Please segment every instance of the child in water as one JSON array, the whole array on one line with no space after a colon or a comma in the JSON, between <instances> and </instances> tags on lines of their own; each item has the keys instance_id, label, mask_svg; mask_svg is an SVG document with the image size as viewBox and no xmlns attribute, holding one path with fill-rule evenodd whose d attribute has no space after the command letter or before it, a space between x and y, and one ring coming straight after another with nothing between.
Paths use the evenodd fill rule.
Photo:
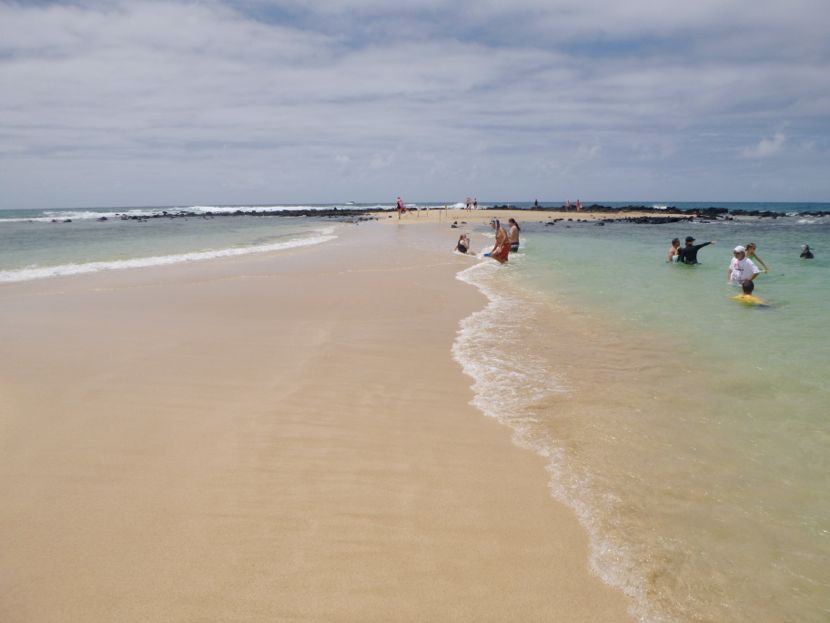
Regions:
<instances>
[{"instance_id":1,"label":"child in water","mask_svg":"<svg viewBox=\"0 0 830 623\"><path fill-rule=\"evenodd\" d=\"M768 306L768 303L759 297L753 295L754 287L754 282L750 280L746 280L741 284L742 290L742 294L731 297L735 300L745 305L758 306Z\"/></svg>"}]
</instances>

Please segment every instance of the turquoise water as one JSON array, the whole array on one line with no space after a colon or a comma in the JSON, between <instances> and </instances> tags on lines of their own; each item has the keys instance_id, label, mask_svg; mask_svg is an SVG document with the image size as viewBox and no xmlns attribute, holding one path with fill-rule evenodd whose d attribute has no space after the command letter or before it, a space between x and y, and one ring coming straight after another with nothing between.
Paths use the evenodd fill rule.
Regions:
<instances>
[{"instance_id":1,"label":"turquoise water","mask_svg":"<svg viewBox=\"0 0 830 623\"><path fill-rule=\"evenodd\" d=\"M160 265L283 249L324 242L334 236L333 223L324 219L300 217L256 216L165 218L152 218L145 220L121 220L111 212L101 210L44 214L37 212L22 216L6 214L6 218L0 218L0 283L107 270ZM140 214L153 214L149 209L142 209ZM98 221L102 214L107 214L107 221Z\"/></svg>"},{"instance_id":2,"label":"turquoise water","mask_svg":"<svg viewBox=\"0 0 830 623\"><path fill-rule=\"evenodd\" d=\"M555 226L525 221L523 250L504 268L486 262L461 275L488 293L491 306L464 322L455 353L475 382L476 405L514 428L517 441L548 458L553 494L573 506L592 536L592 565L596 573L631 596L639 618L650 621L827 621L830 617L830 389L830 346L827 334L830 305L830 219L793 218L650 226L558 222ZM756 294L770 302L768 309L743 306L730 299L737 291L725 283L732 247L754 241L771 272L758 276ZM718 241L699 252L700 266L668 265L664 259L672 237ZM809 242L817 259L800 260L800 245Z\"/></svg>"}]
</instances>

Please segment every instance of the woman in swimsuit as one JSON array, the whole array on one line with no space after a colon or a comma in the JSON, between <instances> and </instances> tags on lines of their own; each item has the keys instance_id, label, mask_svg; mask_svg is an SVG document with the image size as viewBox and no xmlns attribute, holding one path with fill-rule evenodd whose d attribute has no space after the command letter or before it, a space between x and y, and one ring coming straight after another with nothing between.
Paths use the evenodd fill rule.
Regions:
<instances>
[{"instance_id":1,"label":"woman in swimsuit","mask_svg":"<svg viewBox=\"0 0 830 623\"><path fill-rule=\"evenodd\" d=\"M466 254L470 248L470 242L467 234L462 234L459 238L456 248L456 250L462 253Z\"/></svg>"},{"instance_id":2,"label":"woman in swimsuit","mask_svg":"<svg viewBox=\"0 0 830 623\"><path fill-rule=\"evenodd\" d=\"M513 252L517 252L519 249L519 238L520 228L517 223L515 219L511 217L508 221L510 225L509 235L510 251Z\"/></svg>"},{"instance_id":3,"label":"woman in swimsuit","mask_svg":"<svg viewBox=\"0 0 830 623\"><path fill-rule=\"evenodd\" d=\"M507 233L502 227L498 219L494 219L491 224L495 231L495 244L490 254L492 258L503 264L508 261L508 257L510 250L510 245Z\"/></svg>"}]
</instances>

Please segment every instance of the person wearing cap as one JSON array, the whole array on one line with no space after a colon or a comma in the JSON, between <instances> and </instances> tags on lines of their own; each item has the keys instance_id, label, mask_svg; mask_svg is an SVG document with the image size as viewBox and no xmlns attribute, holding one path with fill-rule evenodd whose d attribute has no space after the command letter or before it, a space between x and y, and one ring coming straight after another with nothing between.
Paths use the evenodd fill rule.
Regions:
<instances>
[{"instance_id":1,"label":"person wearing cap","mask_svg":"<svg viewBox=\"0 0 830 623\"><path fill-rule=\"evenodd\" d=\"M746 247L739 245L734 248L733 253L733 258L730 263L729 270L728 283L732 285L741 285L747 281L753 281L761 271L750 259L746 257Z\"/></svg>"},{"instance_id":2,"label":"person wearing cap","mask_svg":"<svg viewBox=\"0 0 830 623\"><path fill-rule=\"evenodd\" d=\"M685 239L685 247L678 250L678 262L691 265L698 264L697 258L697 254L700 249L708 245L716 243L713 241L709 241L698 245L694 245L695 238L691 236L687 236Z\"/></svg>"}]
</instances>

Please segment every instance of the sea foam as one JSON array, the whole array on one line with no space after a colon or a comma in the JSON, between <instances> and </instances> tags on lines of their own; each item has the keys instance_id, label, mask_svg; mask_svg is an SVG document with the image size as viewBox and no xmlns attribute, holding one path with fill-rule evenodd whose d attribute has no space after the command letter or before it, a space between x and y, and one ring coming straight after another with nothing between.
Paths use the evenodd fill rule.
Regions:
<instances>
[{"instance_id":1,"label":"sea foam","mask_svg":"<svg viewBox=\"0 0 830 623\"><path fill-rule=\"evenodd\" d=\"M53 277L83 274L111 270L160 266L226 257L233 257L275 251L320 244L337 238L332 227L316 231L314 235L300 237L281 242L244 247L228 248L159 256L142 257L123 260L102 261L83 263L72 263L53 266L37 267L0 271L0 283L20 282Z\"/></svg>"},{"instance_id":2,"label":"sea foam","mask_svg":"<svg viewBox=\"0 0 830 623\"><path fill-rule=\"evenodd\" d=\"M475 287L489 299L485 307L462 320L452 347L452 355L473 382L474 399L470 402L485 415L501 422L511 428L513 442L520 447L533 451L546 460L551 496L571 507L589 535L591 568L593 573L607 584L623 591L634 603L632 614L638 619L662 623L669 621L652 606L637 568L635 555L624 544L607 539L598 516L610 500L595 500L590 474L570 463L564 447L551 433L541 414L546 409L545 404L551 397L568 395L567 380L553 369L550 361L527 345L529 327L535 326L540 314L548 313L542 300L536 300L530 290L515 291L503 278L511 268L486 259L456 274L456 278Z\"/></svg>"}]
</instances>

